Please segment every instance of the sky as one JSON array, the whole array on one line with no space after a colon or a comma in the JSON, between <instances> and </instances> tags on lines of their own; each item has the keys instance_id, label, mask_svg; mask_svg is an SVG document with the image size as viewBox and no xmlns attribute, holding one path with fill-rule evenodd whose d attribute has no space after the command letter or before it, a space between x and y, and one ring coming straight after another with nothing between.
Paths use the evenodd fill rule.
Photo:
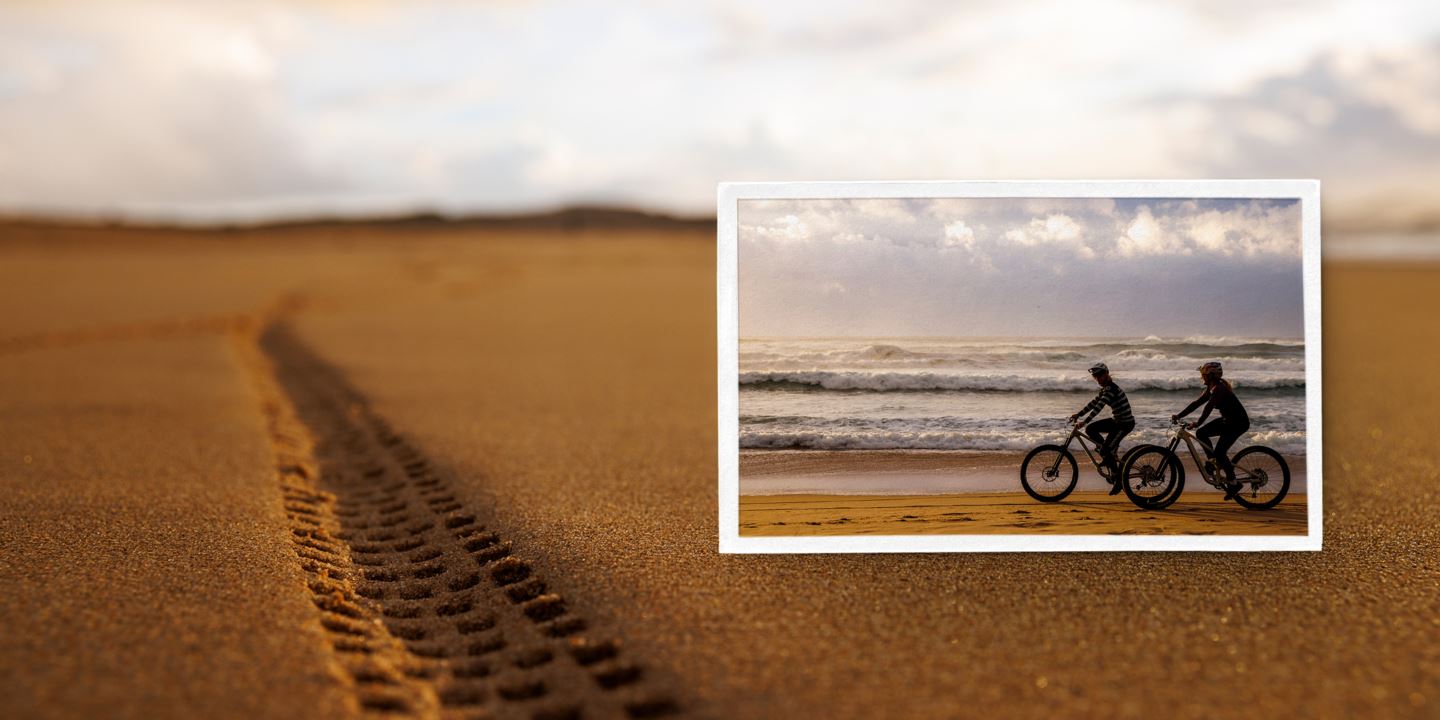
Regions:
<instances>
[{"instance_id":1,"label":"sky","mask_svg":"<svg viewBox=\"0 0 1440 720\"><path fill-rule=\"evenodd\" d=\"M1315 177L1323 180L1327 228L1399 231L1440 226L1433 188L1440 179L1440 7L1433 0L1304 2L1066 0L950 2L591 2L496 1L105 2L0 0L0 212L90 215L197 221L431 210L452 213L540 210L576 203L625 205L688 214L712 214L716 182L741 180L1264 177Z\"/></svg>"},{"instance_id":2,"label":"sky","mask_svg":"<svg viewBox=\"0 0 1440 720\"><path fill-rule=\"evenodd\" d=\"M936 199L743 200L738 207L738 260L739 333L741 337L1072 336L1203 336L1303 338L1300 204L1296 200L1234 199L950 198Z\"/></svg>"}]
</instances>

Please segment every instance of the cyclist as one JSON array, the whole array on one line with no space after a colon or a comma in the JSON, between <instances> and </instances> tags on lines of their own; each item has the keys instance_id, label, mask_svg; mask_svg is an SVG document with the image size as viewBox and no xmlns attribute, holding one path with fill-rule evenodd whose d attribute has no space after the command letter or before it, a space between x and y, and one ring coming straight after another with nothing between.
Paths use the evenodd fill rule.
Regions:
<instances>
[{"instance_id":1,"label":"cyclist","mask_svg":"<svg viewBox=\"0 0 1440 720\"><path fill-rule=\"evenodd\" d=\"M1227 452L1241 435L1249 430L1250 422L1247 412L1236 396L1230 383L1223 378L1223 367L1219 361L1209 361L1198 368L1205 386L1205 391L1182 411L1172 417L1172 422L1177 422L1203 403L1205 408L1196 424L1199 428L1195 433L1214 465L1225 472L1226 501L1233 499L1241 487L1235 481L1235 472ZM1208 424L1204 424L1212 409L1218 410L1220 417ZM1216 438L1212 448L1210 437Z\"/></svg>"},{"instance_id":2,"label":"cyclist","mask_svg":"<svg viewBox=\"0 0 1440 720\"><path fill-rule=\"evenodd\" d=\"M1112 380L1107 364L1098 362L1088 369L1092 377L1101 388L1097 396L1078 412L1068 419L1073 424L1084 414L1087 425L1085 432L1097 445L1103 462L1110 471L1107 481L1111 483L1110 495L1118 494L1124 487L1119 481L1119 470L1115 455L1122 438L1134 429L1135 421L1126 393ZM1112 417L1088 423L1105 405L1111 408Z\"/></svg>"}]
</instances>

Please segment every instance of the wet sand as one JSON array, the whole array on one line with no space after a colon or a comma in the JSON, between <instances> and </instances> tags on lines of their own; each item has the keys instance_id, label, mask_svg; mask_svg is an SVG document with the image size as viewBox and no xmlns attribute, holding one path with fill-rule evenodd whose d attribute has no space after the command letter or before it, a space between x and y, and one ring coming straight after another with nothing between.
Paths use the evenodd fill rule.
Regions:
<instances>
[{"instance_id":1,"label":"wet sand","mask_svg":"<svg viewBox=\"0 0 1440 720\"><path fill-rule=\"evenodd\" d=\"M1321 553L798 556L720 556L717 551L713 234L668 232L538 233L322 227L194 238L74 233L44 242L0 242L0 467L4 467L0 692L18 716L224 717L488 712L503 718L578 709L588 716L812 717L949 716L970 707L1009 717L1433 716L1440 701L1440 569L1435 552L1440 485L1428 433L1440 383L1426 359L1440 349L1440 270L1424 267L1326 267L1326 549ZM1124 677L1162 678L1139 693Z\"/></svg>"},{"instance_id":2,"label":"wet sand","mask_svg":"<svg viewBox=\"0 0 1440 720\"><path fill-rule=\"evenodd\" d=\"M1292 473L1292 489L1280 505L1268 511L1252 511L1230 502L1191 471L1182 498L1164 511L1143 512L1122 495L1110 496L1108 483L1082 457L1076 490L1059 503L1040 503L1021 491L1018 474L1024 455L1006 452L882 451L742 451L740 455L740 535L763 536L962 534L1066 534L1305 535L1308 527L1304 458L1287 457Z\"/></svg>"},{"instance_id":3,"label":"wet sand","mask_svg":"<svg viewBox=\"0 0 1440 720\"><path fill-rule=\"evenodd\" d=\"M1179 503L1163 511L1143 511L1120 495L1077 490L1060 503L1039 503L1017 493L972 493L937 495L804 495L800 494L740 496L740 535L745 536L893 535L929 534L1196 535L1304 535L1307 527L1305 495L1289 496L1279 507L1265 512L1248 511L1214 493Z\"/></svg>"},{"instance_id":4,"label":"wet sand","mask_svg":"<svg viewBox=\"0 0 1440 720\"><path fill-rule=\"evenodd\" d=\"M956 475L1004 475L1013 483L1024 454L1016 452L866 450L828 451L824 450L740 450L740 475L744 478L775 476L826 475L841 472L879 472L908 471L928 473L952 473ZM963 491L964 487L957 484L956 491Z\"/></svg>"}]
</instances>

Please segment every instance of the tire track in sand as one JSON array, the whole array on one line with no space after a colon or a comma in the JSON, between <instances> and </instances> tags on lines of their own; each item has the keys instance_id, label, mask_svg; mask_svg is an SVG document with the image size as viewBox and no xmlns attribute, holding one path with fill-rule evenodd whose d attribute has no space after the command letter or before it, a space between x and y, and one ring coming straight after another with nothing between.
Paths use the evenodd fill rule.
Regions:
<instances>
[{"instance_id":1,"label":"tire track in sand","mask_svg":"<svg viewBox=\"0 0 1440 720\"><path fill-rule=\"evenodd\" d=\"M272 323L243 340L241 352L260 392L296 556L345 683L351 688L358 713L448 718L531 718L538 720L592 717L644 718L670 716L678 710L673 700L648 688L643 668L624 657L618 640L589 635L587 624L498 533L483 526L415 446L392 429L340 375L307 350L284 324Z\"/></svg>"}]
</instances>

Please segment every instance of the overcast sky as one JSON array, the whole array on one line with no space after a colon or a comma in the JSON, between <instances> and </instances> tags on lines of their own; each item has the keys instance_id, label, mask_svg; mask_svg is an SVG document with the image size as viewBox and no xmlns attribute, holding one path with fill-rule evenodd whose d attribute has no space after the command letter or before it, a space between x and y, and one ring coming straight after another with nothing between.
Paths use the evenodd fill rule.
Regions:
<instances>
[{"instance_id":1,"label":"overcast sky","mask_svg":"<svg viewBox=\"0 0 1440 720\"><path fill-rule=\"evenodd\" d=\"M325 212L521 210L578 202L622 203L690 213L712 213L715 183L722 180L1196 177L1320 177L1330 226L1401 227L1436 220L1432 189L1440 178L1440 8L1434 1L1242 2L1227 0L1163 3L1135 0L1008 2L586 2L88 2L0 0L0 211L95 212L207 218Z\"/></svg>"},{"instance_id":2,"label":"overcast sky","mask_svg":"<svg viewBox=\"0 0 1440 720\"><path fill-rule=\"evenodd\" d=\"M1303 337L1300 207L1295 200L1027 199L742 200L739 213L739 304L741 337L820 336L1184 336Z\"/></svg>"}]
</instances>

